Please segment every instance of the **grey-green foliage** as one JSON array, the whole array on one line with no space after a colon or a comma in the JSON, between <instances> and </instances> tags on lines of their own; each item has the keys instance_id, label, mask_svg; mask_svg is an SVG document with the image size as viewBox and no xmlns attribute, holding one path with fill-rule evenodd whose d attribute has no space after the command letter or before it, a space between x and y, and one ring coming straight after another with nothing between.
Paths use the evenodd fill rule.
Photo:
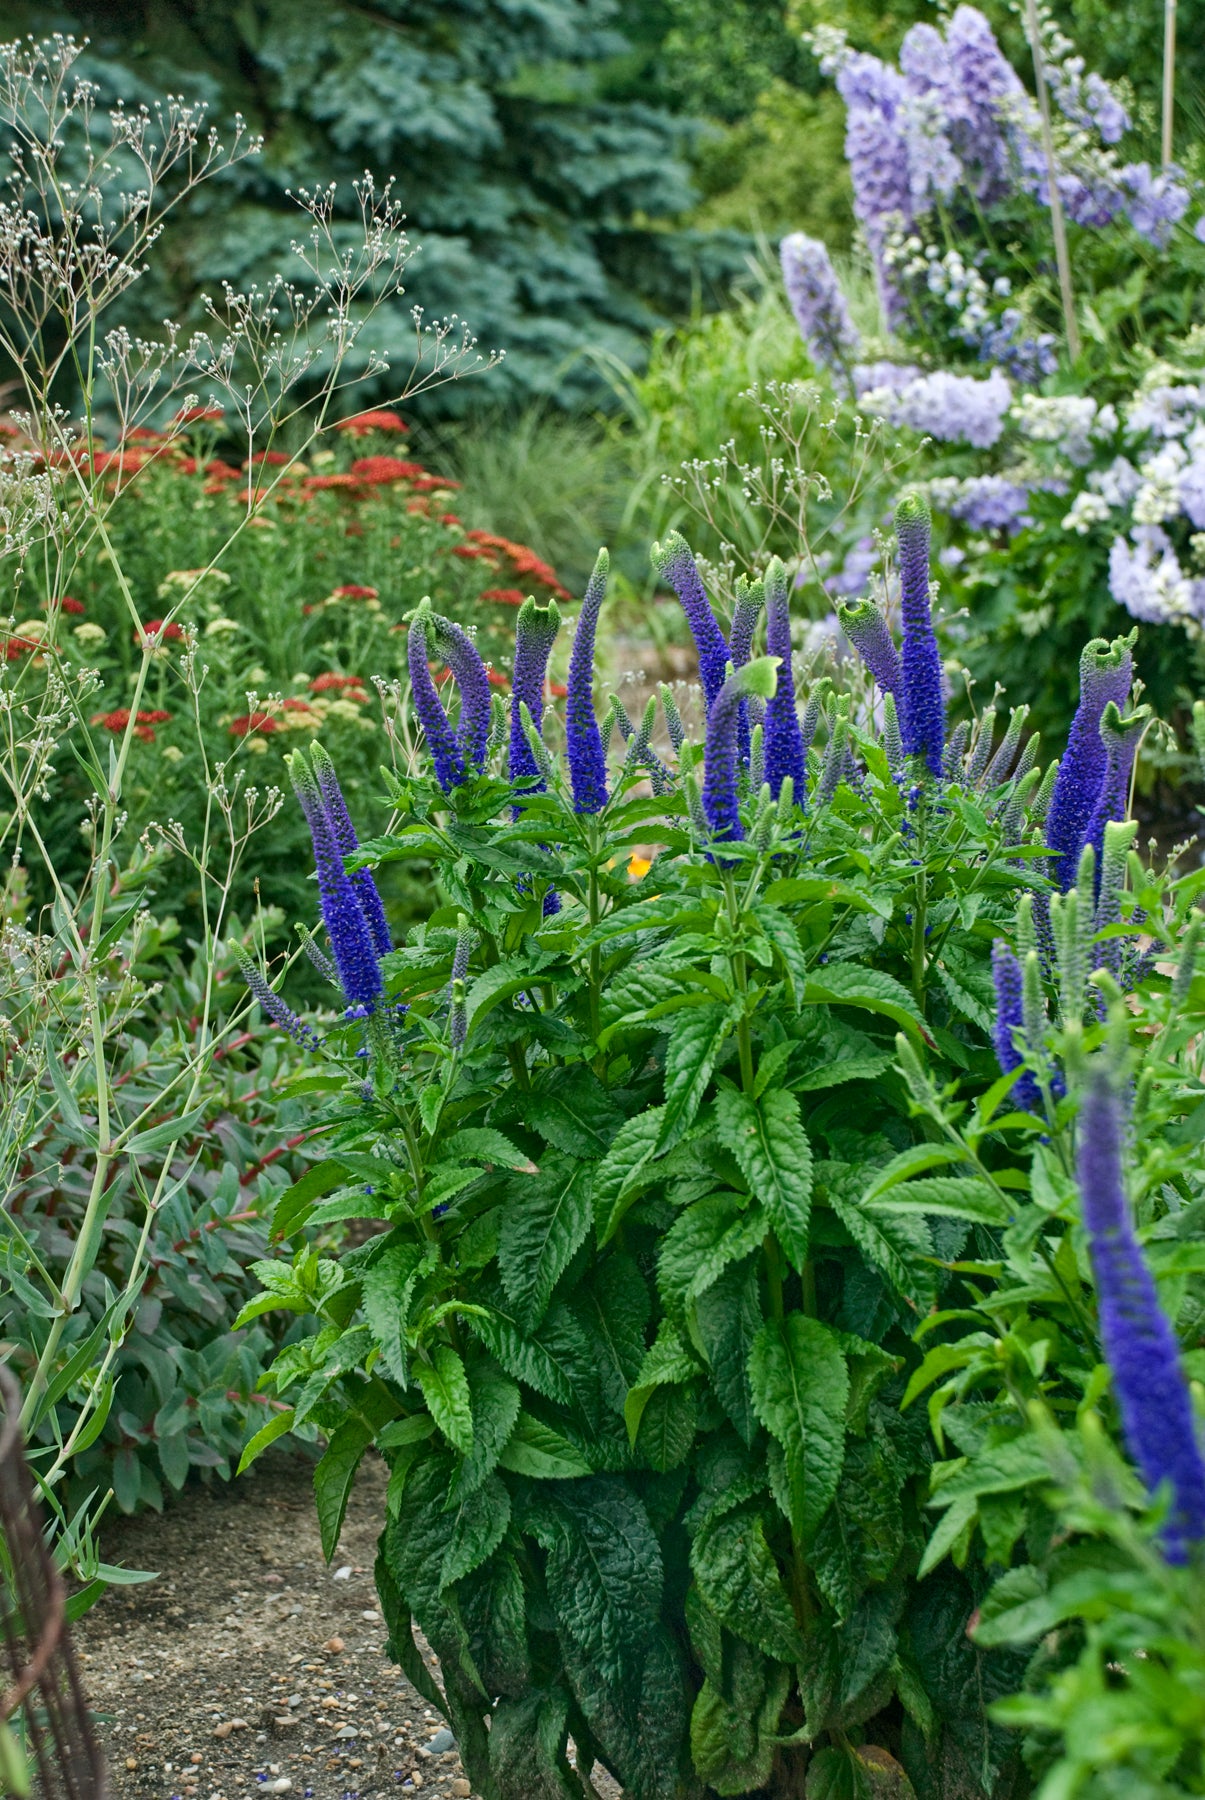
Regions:
<instances>
[{"instance_id":1,"label":"grey-green foliage","mask_svg":"<svg viewBox=\"0 0 1205 1800\"><path fill-rule=\"evenodd\" d=\"M113 8L88 0L54 11L27 2L6 13L6 34L63 29L92 40L86 67L104 102L121 95L133 101L167 90L206 100L222 127L237 110L265 137L264 152L192 204L172 227L166 288L138 293L139 323L153 324L226 278L241 287L289 266L290 244L299 228L285 190L339 183L337 208L350 224L356 215L350 183L366 169L393 178L422 254L412 267L408 296L374 320L374 340L400 370L409 367L415 344L409 304L467 319L484 347L506 348L506 363L489 378L496 401L552 394L565 401L595 391L597 376L581 355L586 346L636 361L655 318L687 304L696 283L708 289L740 260L737 242L668 229L695 199L685 154L695 128L632 81L632 55L615 0L382 0L375 6L342 7L325 0L302 6L271 0L248 8L226 0L175 0ZM428 402L439 410L473 403L453 384Z\"/></svg>"}]
</instances>

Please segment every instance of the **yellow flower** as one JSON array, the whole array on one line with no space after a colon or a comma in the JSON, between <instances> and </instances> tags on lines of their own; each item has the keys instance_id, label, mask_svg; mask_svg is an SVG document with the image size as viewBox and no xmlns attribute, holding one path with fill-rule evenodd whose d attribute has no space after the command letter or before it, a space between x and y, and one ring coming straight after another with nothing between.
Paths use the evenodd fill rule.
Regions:
<instances>
[{"instance_id":1,"label":"yellow flower","mask_svg":"<svg viewBox=\"0 0 1205 1800\"><path fill-rule=\"evenodd\" d=\"M627 871L630 879L639 880L648 874L652 866L652 860L633 854L629 859Z\"/></svg>"}]
</instances>

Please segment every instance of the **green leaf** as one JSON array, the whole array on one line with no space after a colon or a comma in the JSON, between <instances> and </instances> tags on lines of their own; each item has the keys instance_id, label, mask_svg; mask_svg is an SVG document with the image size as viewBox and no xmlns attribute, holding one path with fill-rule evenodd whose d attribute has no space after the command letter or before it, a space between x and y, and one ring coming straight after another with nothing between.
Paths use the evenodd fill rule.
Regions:
<instances>
[{"instance_id":1,"label":"green leaf","mask_svg":"<svg viewBox=\"0 0 1205 1800\"><path fill-rule=\"evenodd\" d=\"M795 1093L816 1092L857 1080L877 1080L894 1062L893 1056L885 1052L875 1053L855 1053L841 1057L792 1080L790 1086Z\"/></svg>"},{"instance_id":2,"label":"green leaf","mask_svg":"<svg viewBox=\"0 0 1205 1800\"><path fill-rule=\"evenodd\" d=\"M663 1385L655 1388L648 1396L642 1410L633 1451L639 1463L661 1473L677 1468L685 1461L694 1442L697 1429L698 1405L693 1387Z\"/></svg>"},{"instance_id":3,"label":"green leaf","mask_svg":"<svg viewBox=\"0 0 1205 1800\"><path fill-rule=\"evenodd\" d=\"M931 1304L936 1292L936 1274L931 1265L934 1247L923 1215L910 1216L874 1215L843 1196L830 1185L826 1202L848 1231L855 1244L871 1264L885 1275L893 1288L919 1312L925 1312Z\"/></svg>"},{"instance_id":4,"label":"green leaf","mask_svg":"<svg viewBox=\"0 0 1205 1800\"><path fill-rule=\"evenodd\" d=\"M486 1315L474 1314L467 1317L469 1327L512 1377L525 1383L546 1398L568 1406L574 1397L572 1387L565 1373L543 1344L528 1338L519 1328L517 1322L495 1304Z\"/></svg>"},{"instance_id":5,"label":"green leaf","mask_svg":"<svg viewBox=\"0 0 1205 1800\"><path fill-rule=\"evenodd\" d=\"M419 1277L434 1265L436 1254L433 1246L401 1243L392 1245L363 1274L361 1283L363 1312L381 1353L385 1369L405 1389L408 1383L409 1353L406 1337L411 1300Z\"/></svg>"},{"instance_id":6,"label":"green leaf","mask_svg":"<svg viewBox=\"0 0 1205 1800\"><path fill-rule=\"evenodd\" d=\"M756 1339L750 1356L749 1373L754 1407L759 1418L782 1447L785 1459L790 1523L797 1544L809 1545L824 1513L836 1493L844 1454L845 1418L849 1384L845 1360L833 1334L815 1319L794 1313L783 1319L767 1321Z\"/></svg>"},{"instance_id":7,"label":"green leaf","mask_svg":"<svg viewBox=\"0 0 1205 1800\"><path fill-rule=\"evenodd\" d=\"M799 1102L792 1093L773 1089L755 1103L733 1087L722 1087L717 1100L717 1117L721 1139L736 1157L752 1194L760 1201L789 1262L801 1272L807 1258L812 1182L812 1155L809 1141L800 1118Z\"/></svg>"},{"instance_id":8,"label":"green leaf","mask_svg":"<svg viewBox=\"0 0 1205 1800\"><path fill-rule=\"evenodd\" d=\"M804 998L807 1002L858 1007L886 1016L915 1036L924 1036L924 1020L911 993L896 979L885 972L854 963L834 963L809 970Z\"/></svg>"},{"instance_id":9,"label":"green leaf","mask_svg":"<svg viewBox=\"0 0 1205 1800\"><path fill-rule=\"evenodd\" d=\"M266 1424L251 1437L242 1452L236 1473L241 1475L265 1449L292 1428L294 1413L291 1407L273 1415Z\"/></svg>"},{"instance_id":10,"label":"green leaf","mask_svg":"<svg viewBox=\"0 0 1205 1800\"><path fill-rule=\"evenodd\" d=\"M756 1203L746 1203L741 1196L727 1191L707 1196L687 1207L665 1236L658 1259L658 1284L669 1313L680 1320L691 1301L702 1295L731 1263L742 1260L763 1242L769 1225L765 1214Z\"/></svg>"},{"instance_id":11,"label":"green leaf","mask_svg":"<svg viewBox=\"0 0 1205 1800\"><path fill-rule=\"evenodd\" d=\"M498 1005L528 987L538 984L539 978L525 958L514 958L501 961L488 968L471 983L466 996L467 1026L469 1033Z\"/></svg>"},{"instance_id":12,"label":"green leaf","mask_svg":"<svg viewBox=\"0 0 1205 1800\"><path fill-rule=\"evenodd\" d=\"M313 1203L339 1186L346 1178L346 1171L342 1164L329 1159L313 1165L295 1182L283 1192L274 1207L271 1223L271 1236L279 1238L289 1237L302 1229L312 1210Z\"/></svg>"},{"instance_id":13,"label":"green leaf","mask_svg":"<svg viewBox=\"0 0 1205 1800\"><path fill-rule=\"evenodd\" d=\"M864 1203L865 1209L879 1217L892 1214L905 1215L926 1214L956 1218L989 1225L999 1226L1008 1224L1015 1209L985 1181L977 1177L954 1176L921 1178L896 1185L875 1199Z\"/></svg>"},{"instance_id":14,"label":"green leaf","mask_svg":"<svg viewBox=\"0 0 1205 1800\"><path fill-rule=\"evenodd\" d=\"M771 904L763 902L752 909L754 916L782 965L791 999L796 1011L800 1010L809 975L808 960L801 943L797 927L790 917Z\"/></svg>"},{"instance_id":15,"label":"green leaf","mask_svg":"<svg viewBox=\"0 0 1205 1800\"><path fill-rule=\"evenodd\" d=\"M653 1177L647 1168L657 1149L663 1127L665 1109L657 1107L635 1115L622 1126L603 1161L597 1165L594 1180L594 1208L599 1247L603 1248L618 1229L627 1211L643 1188Z\"/></svg>"},{"instance_id":16,"label":"green leaf","mask_svg":"<svg viewBox=\"0 0 1205 1800\"><path fill-rule=\"evenodd\" d=\"M728 1512L709 1515L698 1532L691 1553L691 1566L705 1601L729 1629L777 1660L795 1663L804 1653L791 1604L766 1539L760 1500L750 1500Z\"/></svg>"},{"instance_id":17,"label":"green leaf","mask_svg":"<svg viewBox=\"0 0 1205 1800\"><path fill-rule=\"evenodd\" d=\"M549 1158L537 1176L515 1179L509 1184L499 1240L498 1263L505 1291L521 1317L534 1329L543 1319L556 1283L590 1230L592 1166L557 1154Z\"/></svg>"},{"instance_id":18,"label":"green leaf","mask_svg":"<svg viewBox=\"0 0 1205 1800\"><path fill-rule=\"evenodd\" d=\"M704 1097L721 1050L733 1024L733 1014L730 1007L712 1004L686 1012L677 1019L667 1047L665 1071L665 1102L659 1147L667 1149L675 1143L692 1122Z\"/></svg>"},{"instance_id":19,"label":"green leaf","mask_svg":"<svg viewBox=\"0 0 1205 1800\"><path fill-rule=\"evenodd\" d=\"M695 1300L695 1316L699 1340L710 1365L712 1384L717 1398L746 1445L751 1445L757 1426L748 1375L748 1361L753 1342L762 1324L757 1260L750 1256L744 1262L731 1265Z\"/></svg>"},{"instance_id":20,"label":"green leaf","mask_svg":"<svg viewBox=\"0 0 1205 1800\"><path fill-rule=\"evenodd\" d=\"M520 1150L501 1132L491 1128L473 1128L460 1129L439 1145L439 1159L451 1163L462 1161L477 1161L497 1164L500 1168L525 1169L530 1166L530 1158Z\"/></svg>"},{"instance_id":21,"label":"green leaf","mask_svg":"<svg viewBox=\"0 0 1205 1800\"><path fill-rule=\"evenodd\" d=\"M208 1102L187 1112L135 1133L124 1142L125 1154L133 1156L155 1152L171 1147L195 1130L204 1118L208 1109Z\"/></svg>"},{"instance_id":22,"label":"green leaf","mask_svg":"<svg viewBox=\"0 0 1205 1800\"><path fill-rule=\"evenodd\" d=\"M463 1495L454 1513L452 1534L446 1548L441 1566L440 1581L441 1589L450 1586L480 1566L499 1546L509 1526L511 1511L510 1497L507 1488L497 1476L491 1474L479 1488Z\"/></svg>"},{"instance_id":23,"label":"green leaf","mask_svg":"<svg viewBox=\"0 0 1205 1800\"><path fill-rule=\"evenodd\" d=\"M522 1112L524 1124L536 1130L557 1150L584 1160L598 1160L605 1156L623 1120L623 1115L596 1076L583 1064L566 1071L558 1069L546 1087L541 1085L523 1097Z\"/></svg>"},{"instance_id":24,"label":"green leaf","mask_svg":"<svg viewBox=\"0 0 1205 1800\"><path fill-rule=\"evenodd\" d=\"M438 1345L433 1349L431 1362L416 1362L414 1372L436 1425L449 1443L466 1455L471 1451L473 1442L473 1426L469 1388L463 1362L455 1350L445 1345Z\"/></svg>"},{"instance_id":25,"label":"green leaf","mask_svg":"<svg viewBox=\"0 0 1205 1800\"><path fill-rule=\"evenodd\" d=\"M337 1548L355 1475L373 1436L372 1427L357 1415L344 1420L331 1437L325 1452L315 1467L313 1480L323 1554L327 1563L331 1561Z\"/></svg>"},{"instance_id":26,"label":"green leaf","mask_svg":"<svg viewBox=\"0 0 1205 1800\"><path fill-rule=\"evenodd\" d=\"M541 1480L572 1479L592 1473L591 1467L575 1446L554 1430L528 1413L521 1411L511 1435L499 1456L500 1465L513 1473Z\"/></svg>"},{"instance_id":27,"label":"green leaf","mask_svg":"<svg viewBox=\"0 0 1205 1800\"><path fill-rule=\"evenodd\" d=\"M934 1168L964 1162L967 1158L959 1145L920 1143L911 1146L896 1155L874 1173L871 1182L862 1197L863 1204L879 1198L898 1183Z\"/></svg>"},{"instance_id":28,"label":"green leaf","mask_svg":"<svg viewBox=\"0 0 1205 1800\"><path fill-rule=\"evenodd\" d=\"M655 1390L661 1386L691 1382L699 1372L699 1365L682 1343L671 1321L662 1319L656 1340L646 1353L635 1381L627 1396L624 1409L630 1443L635 1444L644 1410Z\"/></svg>"},{"instance_id":29,"label":"green leaf","mask_svg":"<svg viewBox=\"0 0 1205 1800\"><path fill-rule=\"evenodd\" d=\"M524 1800L582 1800L583 1787L567 1760L569 1697L559 1689L534 1688L517 1698L503 1698L494 1709L489 1736L490 1767L502 1795L524 1796Z\"/></svg>"},{"instance_id":30,"label":"green leaf","mask_svg":"<svg viewBox=\"0 0 1205 1800\"><path fill-rule=\"evenodd\" d=\"M472 1493L485 1482L498 1462L503 1447L511 1435L520 1411L520 1389L487 1357L478 1351L466 1359L473 1429L472 1450L458 1469L452 1484L450 1498L460 1499Z\"/></svg>"}]
</instances>

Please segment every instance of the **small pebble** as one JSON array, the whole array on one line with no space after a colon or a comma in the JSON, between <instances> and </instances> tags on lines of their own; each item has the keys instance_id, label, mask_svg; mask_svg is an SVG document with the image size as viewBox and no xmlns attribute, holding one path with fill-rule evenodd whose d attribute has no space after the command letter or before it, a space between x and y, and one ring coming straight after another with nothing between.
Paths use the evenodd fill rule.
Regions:
<instances>
[{"instance_id":1,"label":"small pebble","mask_svg":"<svg viewBox=\"0 0 1205 1800\"><path fill-rule=\"evenodd\" d=\"M264 1784L264 1793L286 1793L292 1790L293 1784L291 1778L283 1776Z\"/></svg>"},{"instance_id":2,"label":"small pebble","mask_svg":"<svg viewBox=\"0 0 1205 1800\"><path fill-rule=\"evenodd\" d=\"M364 1620L378 1623L381 1617L380 1613L373 1609L366 1609L361 1612L361 1616Z\"/></svg>"},{"instance_id":3,"label":"small pebble","mask_svg":"<svg viewBox=\"0 0 1205 1800\"><path fill-rule=\"evenodd\" d=\"M195 1766L203 1763L203 1755L199 1752L193 1752L190 1756L190 1763Z\"/></svg>"},{"instance_id":4,"label":"small pebble","mask_svg":"<svg viewBox=\"0 0 1205 1800\"><path fill-rule=\"evenodd\" d=\"M467 1800L471 1793L470 1783L465 1778L461 1777L453 1780L450 1785L450 1792L460 1800Z\"/></svg>"},{"instance_id":5,"label":"small pebble","mask_svg":"<svg viewBox=\"0 0 1205 1800\"><path fill-rule=\"evenodd\" d=\"M341 1653L344 1648L344 1640L340 1637L336 1635L328 1639L322 1646L324 1650L330 1653L335 1654Z\"/></svg>"},{"instance_id":6,"label":"small pebble","mask_svg":"<svg viewBox=\"0 0 1205 1800\"><path fill-rule=\"evenodd\" d=\"M232 1721L224 1721L215 1726L213 1732L214 1737L220 1739L224 1739L228 1737L234 1729L234 1725Z\"/></svg>"},{"instance_id":7,"label":"small pebble","mask_svg":"<svg viewBox=\"0 0 1205 1800\"><path fill-rule=\"evenodd\" d=\"M430 1739L427 1748L434 1756L456 1748L456 1740L454 1735L447 1727L443 1727Z\"/></svg>"},{"instance_id":8,"label":"small pebble","mask_svg":"<svg viewBox=\"0 0 1205 1800\"><path fill-rule=\"evenodd\" d=\"M125 1759L125 1766L127 1770L136 1770L138 1766L136 1758L129 1756Z\"/></svg>"},{"instance_id":9,"label":"small pebble","mask_svg":"<svg viewBox=\"0 0 1205 1800\"><path fill-rule=\"evenodd\" d=\"M353 1571L350 1565L343 1565L333 1573L332 1579L338 1581L345 1581L350 1579Z\"/></svg>"}]
</instances>

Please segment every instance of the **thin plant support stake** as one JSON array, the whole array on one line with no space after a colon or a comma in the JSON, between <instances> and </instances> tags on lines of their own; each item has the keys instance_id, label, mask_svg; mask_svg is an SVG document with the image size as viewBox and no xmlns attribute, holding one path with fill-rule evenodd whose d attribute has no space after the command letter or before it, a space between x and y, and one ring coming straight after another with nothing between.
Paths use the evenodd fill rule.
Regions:
<instances>
[{"instance_id":1,"label":"thin plant support stake","mask_svg":"<svg viewBox=\"0 0 1205 1800\"><path fill-rule=\"evenodd\" d=\"M1170 167L1173 154L1173 121L1176 45L1176 0L1165 0L1164 17L1164 41L1162 107L1162 164L1165 171Z\"/></svg>"},{"instance_id":2,"label":"thin plant support stake","mask_svg":"<svg viewBox=\"0 0 1205 1800\"><path fill-rule=\"evenodd\" d=\"M1075 312L1065 219L1057 183L1049 95L1046 80L1036 0L1026 0L1026 23L1033 56L1037 93L1041 118L1043 151L1046 160L1049 201L1068 351L1072 361L1077 361L1080 353L1080 340ZM1167 0L1167 4L1174 7L1174 0Z\"/></svg>"}]
</instances>

